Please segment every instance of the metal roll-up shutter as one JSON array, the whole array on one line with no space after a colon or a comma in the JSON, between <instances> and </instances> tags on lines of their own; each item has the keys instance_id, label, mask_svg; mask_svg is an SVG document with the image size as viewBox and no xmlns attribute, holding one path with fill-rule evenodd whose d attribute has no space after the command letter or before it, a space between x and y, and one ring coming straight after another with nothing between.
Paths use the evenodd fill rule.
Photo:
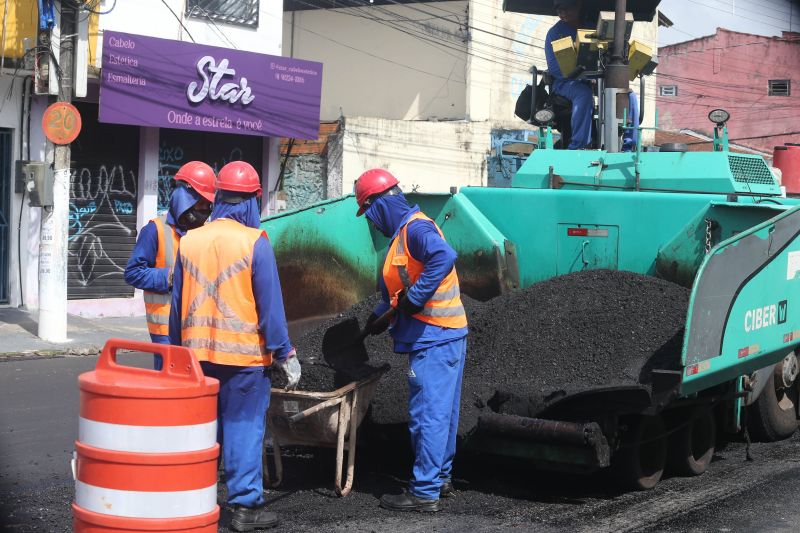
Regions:
<instances>
[{"instance_id":1,"label":"metal roll-up shutter","mask_svg":"<svg viewBox=\"0 0 800 533\"><path fill-rule=\"evenodd\" d=\"M136 241L137 233L137 183L139 152L139 127L98 123L96 104L76 103L82 117L82 131L71 147L70 218L68 253L68 299L131 297L135 290L123 280L124 269Z\"/></svg>"},{"instance_id":2,"label":"metal roll-up shutter","mask_svg":"<svg viewBox=\"0 0 800 533\"><path fill-rule=\"evenodd\" d=\"M174 187L174 175L183 164L193 160L203 161L208 164L217 172L228 162L239 160L249 162L261 175L263 156L263 137L166 129L160 129L159 137L158 213L163 213L168 210L170 194Z\"/></svg>"}]
</instances>

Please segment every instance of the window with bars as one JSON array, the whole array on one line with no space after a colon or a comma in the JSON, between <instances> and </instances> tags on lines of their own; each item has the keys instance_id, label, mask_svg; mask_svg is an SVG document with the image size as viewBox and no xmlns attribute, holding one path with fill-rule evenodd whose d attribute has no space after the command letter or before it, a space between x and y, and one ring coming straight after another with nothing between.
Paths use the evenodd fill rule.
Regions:
<instances>
[{"instance_id":1,"label":"window with bars","mask_svg":"<svg viewBox=\"0 0 800 533\"><path fill-rule=\"evenodd\" d=\"M791 80L769 80L769 96L790 96L790 88Z\"/></svg>"},{"instance_id":2,"label":"window with bars","mask_svg":"<svg viewBox=\"0 0 800 533\"><path fill-rule=\"evenodd\" d=\"M247 26L255 28L258 27L259 4L259 0L187 0L186 11L186 15L189 17L208 20L212 22L219 22L236 25Z\"/></svg>"},{"instance_id":3,"label":"window with bars","mask_svg":"<svg viewBox=\"0 0 800 533\"><path fill-rule=\"evenodd\" d=\"M676 85L661 85L659 88L659 96L678 96L678 89Z\"/></svg>"}]
</instances>

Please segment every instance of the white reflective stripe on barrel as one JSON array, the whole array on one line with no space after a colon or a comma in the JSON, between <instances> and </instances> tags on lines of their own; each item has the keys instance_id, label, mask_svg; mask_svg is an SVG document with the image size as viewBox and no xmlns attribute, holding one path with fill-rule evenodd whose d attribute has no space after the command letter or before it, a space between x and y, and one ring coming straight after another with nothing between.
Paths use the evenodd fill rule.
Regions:
<instances>
[{"instance_id":1,"label":"white reflective stripe on barrel","mask_svg":"<svg viewBox=\"0 0 800 533\"><path fill-rule=\"evenodd\" d=\"M79 417L79 433L78 440L83 444L101 449L126 452L158 453L188 452L205 450L213 447L217 441L217 420L202 424L178 426L138 426L115 424L94 421Z\"/></svg>"},{"instance_id":2,"label":"white reflective stripe on barrel","mask_svg":"<svg viewBox=\"0 0 800 533\"><path fill-rule=\"evenodd\" d=\"M159 518L163 519L195 516L210 513L217 507L217 484L205 488L185 491L165 492L148 492L119 490L99 487L76 481L75 490L75 502L80 508L100 514L131 518Z\"/></svg>"}]
</instances>

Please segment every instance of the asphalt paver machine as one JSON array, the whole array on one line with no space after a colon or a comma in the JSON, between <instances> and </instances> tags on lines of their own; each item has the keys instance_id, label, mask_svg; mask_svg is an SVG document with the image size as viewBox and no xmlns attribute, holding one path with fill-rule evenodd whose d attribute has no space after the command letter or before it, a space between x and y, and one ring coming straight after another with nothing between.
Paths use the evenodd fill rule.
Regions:
<instances>
[{"instance_id":1,"label":"asphalt paver machine","mask_svg":"<svg viewBox=\"0 0 800 533\"><path fill-rule=\"evenodd\" d=\"M482 300L561 275L587 269L625 270L665 279L692 289L678 368L655 369L650 391L624 389L586 391L537 419L494 413L480 419L478 432L463 445L477 451L509 456L550 468L588 472L612 466L625 486L643 490L655 486L668 464L678 474L696 475L706 471L720 433L747 433L765 441L787 438L798 428L797 346L800 342L800 211L799 201L782 196L779 180L760 156L730 152L725 125L729 118L722 109L710 114L715 126L714 151L703 152L643 150L641 141L629 152L619 151L626 111L620 95L631 80L624 42L624 24L616 24L601 88L601 145L600 149L573 151L552 149L550 119L546 114L533 118L543 139L513 178L511 188L468 187L449 194L409 194L439 226L459 254L458 268L462 292ZM339 311L374 293L376 280L388 242L355 217L355 199L350 195L268 218L263 223L275 248L289 316L295 319ZM659 1L587 1L583 4L615 13L615 21L653 19ZM553 15L551 0L506 0L506 10Z\"/></svg>"}]
</instances>

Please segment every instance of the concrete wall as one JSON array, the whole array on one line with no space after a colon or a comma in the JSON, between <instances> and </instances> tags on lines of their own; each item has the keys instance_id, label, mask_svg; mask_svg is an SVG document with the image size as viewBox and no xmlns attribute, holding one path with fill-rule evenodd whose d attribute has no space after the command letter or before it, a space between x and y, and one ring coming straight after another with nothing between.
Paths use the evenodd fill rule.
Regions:
<instances>
[{"instance_id":1,"label":"concrete wall","mask_svg":"<svg viewBox=\"0 0 800 533\"><path fill-rule=\"evenodd\" d=\"M367 117L351 117L346 120L342 144L342 189L339 194L352 193L354 182L362 172L370 168L381 167L390 170L400 181L404 191L427 192L447 192L451 186L485 185L485 157L491 134L488 122L423 122L391 120Z\"/></svg>"},{"instance_id":2,"label":"concrete wall","mask_svg":"<svg viewBox=\"0 0 800 533\"><path fill-rule=\"evenodd\" d=\"M713 126L706 116L712 109L721 108L728 110L731 116L728 126L730 138L743 145L768 151L785 142L800 142L798 114L800 114L800 76L798 72L800 61L800 34L791 34L787 39L766 37L728 31L720 28L715 35L660 48L659 85L677 85L677 97L659 97L658 104L662 128L670 130L690 129L708 135L713 134ZM768 83L770 79L791 79L791 96L768 96Z\"/></svg>"},{"instance_id":3,"label":"concrete wall","mask_svg":"<svg viewBox=\"0 0 800 533\"><path fill-rule=\"evenodd\" d=\"M466 31L467 1L414 4L289 12L284 15L283 38L283 55L324 63L321 120L335 120L341 116L372 116L399 120L452 119L463 119L465 115L466 73Z\"/></svg>"}]
</instances>

